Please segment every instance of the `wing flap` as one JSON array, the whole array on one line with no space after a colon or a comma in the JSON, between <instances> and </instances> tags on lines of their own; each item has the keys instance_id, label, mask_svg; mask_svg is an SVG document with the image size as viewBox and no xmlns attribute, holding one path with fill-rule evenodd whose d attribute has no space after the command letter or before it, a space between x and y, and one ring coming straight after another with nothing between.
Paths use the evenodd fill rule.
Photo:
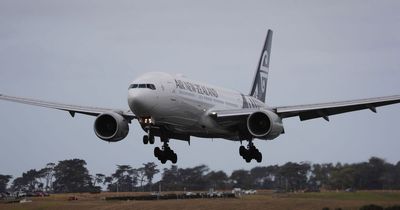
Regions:
<instances>
[{"instance_id":1,"label":"wing flap","mask_svg":"<svg viewBox=\"0 0 400 210\"><path fill-rule=\"evenodd\" d=\"M384 106L393 104L400 103L400 95L396 95L392 96L382 97L346 101L326 103L314 104L291 106L279 107L275 108L278 115L283 118L287 118L292 117L299 116L300 120L302 121L321 117L329 121L328 116L339 114L366 109L370 109L371 111L376 112L376 107Z\"/></svg>"},{"instance_id":2,"label":"wing flap","mask_svg":"<svg viewBox=\"0 0 400 210\"><path fill-rule=\"evenodd\" d=\"M223 110L219 110L211 111L209 115L216 118L227 118L236 117L247 116L250 114L256 112L254 111L258 111L261 109L253 108L251 109L241 109Z\"/></svg>"},{"instance_id":3,"label":"wing flap","mask_svg":"<svg viewBox=\"0 0 400 210\"><path fill-rule=\"evenodd\" d=\"M209 116L213 118L219 125L227 127L232 126L245 122L246 118L251 114L255 112L261 110L257 108L252 108L250 109L242 109L222 110L216 110L209 112Z\"/></svg>"}]
</instances>

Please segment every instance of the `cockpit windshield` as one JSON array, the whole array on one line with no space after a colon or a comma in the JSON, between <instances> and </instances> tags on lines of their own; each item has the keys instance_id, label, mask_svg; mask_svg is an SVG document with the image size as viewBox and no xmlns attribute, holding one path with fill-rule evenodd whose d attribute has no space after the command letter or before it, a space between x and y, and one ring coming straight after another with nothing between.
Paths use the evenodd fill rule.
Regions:
<instances>
[{"instance_id":1,"label":"cockpit windshield","mask_svg":"<svg viewBox=\"0 0 400 210\"><path fill-rule=\"evenodd\" d=\"M138 88L145 88L153 90L156 90L156 88L154 84L131 84L129 87L129 89Z\"/></svg>"}]
</instances>

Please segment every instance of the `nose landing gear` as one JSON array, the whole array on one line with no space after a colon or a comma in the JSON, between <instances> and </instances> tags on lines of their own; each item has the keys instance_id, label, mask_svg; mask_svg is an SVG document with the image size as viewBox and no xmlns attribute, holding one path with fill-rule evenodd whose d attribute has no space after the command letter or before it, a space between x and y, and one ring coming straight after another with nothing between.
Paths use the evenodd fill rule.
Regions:
<instances>
[{"instance_id":1,"label":"nose landing gear","mask_svg":"<svg viewBox=\"0 0 400 210\"><path fill-rule=\"evenodd\" d=\"M147 132L147 135L144 135L143 138L143 143L146 144L154 144L154 142L155 142L153 133L152 129L153 119L150 117L142 117L144 118L139 118L139 122L140 122L145 132Z\"/></svg>"},{"instance_id":2,"label":"nose landing gear","mask_svg":"<svg viewBox=\"0 0 400 210\"><path fill-rule=\"evenodd\" d=\"M164 164L169 160L174 164L178 163L177 162L177 154L169 147L168 142L168 141L164 141L163 144L162 148L156 147L154 150L154 156L160 160L162 164Z\"/></svg>"},{"instance_id":3,"label":"nose landing gear","mask_svg":"<svg viewBox=\"0 0 400 210\"><path fill-rule=\"evenodd\" d=\"M144 135L143 138L143 143L146 144L151 143L149 144L154 144L155 141L154 136L149 134L150 135Z\"/></svg>"},{"instance_id":4,"label":"nose landing gear","mask_svg":"<svg viewBox=\"0 0 400 210\"><path fill-rule=\"evenodd\" d=\"M239 151L240 156L242 156L244 160L248 163L253 159L257 161L259 164L262 160L262 153L259 152L259 151L254 145L252 141L253 140L249 140L249 145L248 143L247 150L244 146L240 146Z\"/></svg>"}]
</instances>

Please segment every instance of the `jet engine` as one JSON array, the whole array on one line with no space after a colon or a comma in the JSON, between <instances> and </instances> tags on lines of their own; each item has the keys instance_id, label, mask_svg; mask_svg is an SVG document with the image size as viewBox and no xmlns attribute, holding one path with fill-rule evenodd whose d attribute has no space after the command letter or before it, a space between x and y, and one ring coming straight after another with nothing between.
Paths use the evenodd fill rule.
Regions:
<instances>
[{"instance_id":1,"label":"jet engine","mask_svg":"<svg viewBox=\"0 0 400 210\"><path fill-rule=\"evenodd\" d=\"M279 136L283 131L283 127L281 118L279 116L272 112L267 110L262 110L264 111L258 111L253 113L248 116L247 121L247 128L250 134L253 136L257 138L264 139L273 139Z\"/></svg>"},{"instance_id":2,"label":"jet engine","mask_svg":"<svg viewBox=\"0 0 400 210\"><path fill-rule=\"evenodd\" d=\"M108 112L100 115L96 118L94 125L94 130L96 135L101 139L108 142L116 142L121 140L125 138L127 135L129 131L129 127L128 122L124 117L119 114L115 112Z\"/></svg>"}]
</instances>

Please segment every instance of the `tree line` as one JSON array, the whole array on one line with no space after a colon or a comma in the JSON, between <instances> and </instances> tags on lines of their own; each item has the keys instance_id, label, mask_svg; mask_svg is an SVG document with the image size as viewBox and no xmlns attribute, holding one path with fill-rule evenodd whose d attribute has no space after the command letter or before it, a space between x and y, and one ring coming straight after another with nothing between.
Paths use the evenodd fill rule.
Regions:
<instances>
[{"instance_id":1,"label":"tree line","mask_svg":"<svg viewBox=\"0 0 400 210\"><path fill-rule=\"evenodd\" d=\"M372 157L366 162L349 164L335 163L313 164L309 162L291 162L281 165L260 166L247 170L235 170L229 175L223 171L212 171L205 165L186 168L180 168L176 165L172 165L168 168L159 169L154 162L143 163L141 167L135 168L129 165L117 165L114 173L107 175L99 173L91 175L86 166L86 162L81 159L62 160L57 163L48 163L43 169L32 169L25 172L20 176L12 180L13 176L0 174L0 192L7 191L44 191L57 193L80 192L99 192L103 189L113 192L152 191L158 191L161 187L162 191L181 191L186 190L190 191L214 189L219 190L229 190L233 188L254 189L277 189L287 191L317 190L321 189L332 190L343 190L349 188L363 190L400 189L400 161L395 164L388 163L383 159L376 157ZM153 182L154 177L161 172L161 180Z\"/></svg>"}]
</instances>

